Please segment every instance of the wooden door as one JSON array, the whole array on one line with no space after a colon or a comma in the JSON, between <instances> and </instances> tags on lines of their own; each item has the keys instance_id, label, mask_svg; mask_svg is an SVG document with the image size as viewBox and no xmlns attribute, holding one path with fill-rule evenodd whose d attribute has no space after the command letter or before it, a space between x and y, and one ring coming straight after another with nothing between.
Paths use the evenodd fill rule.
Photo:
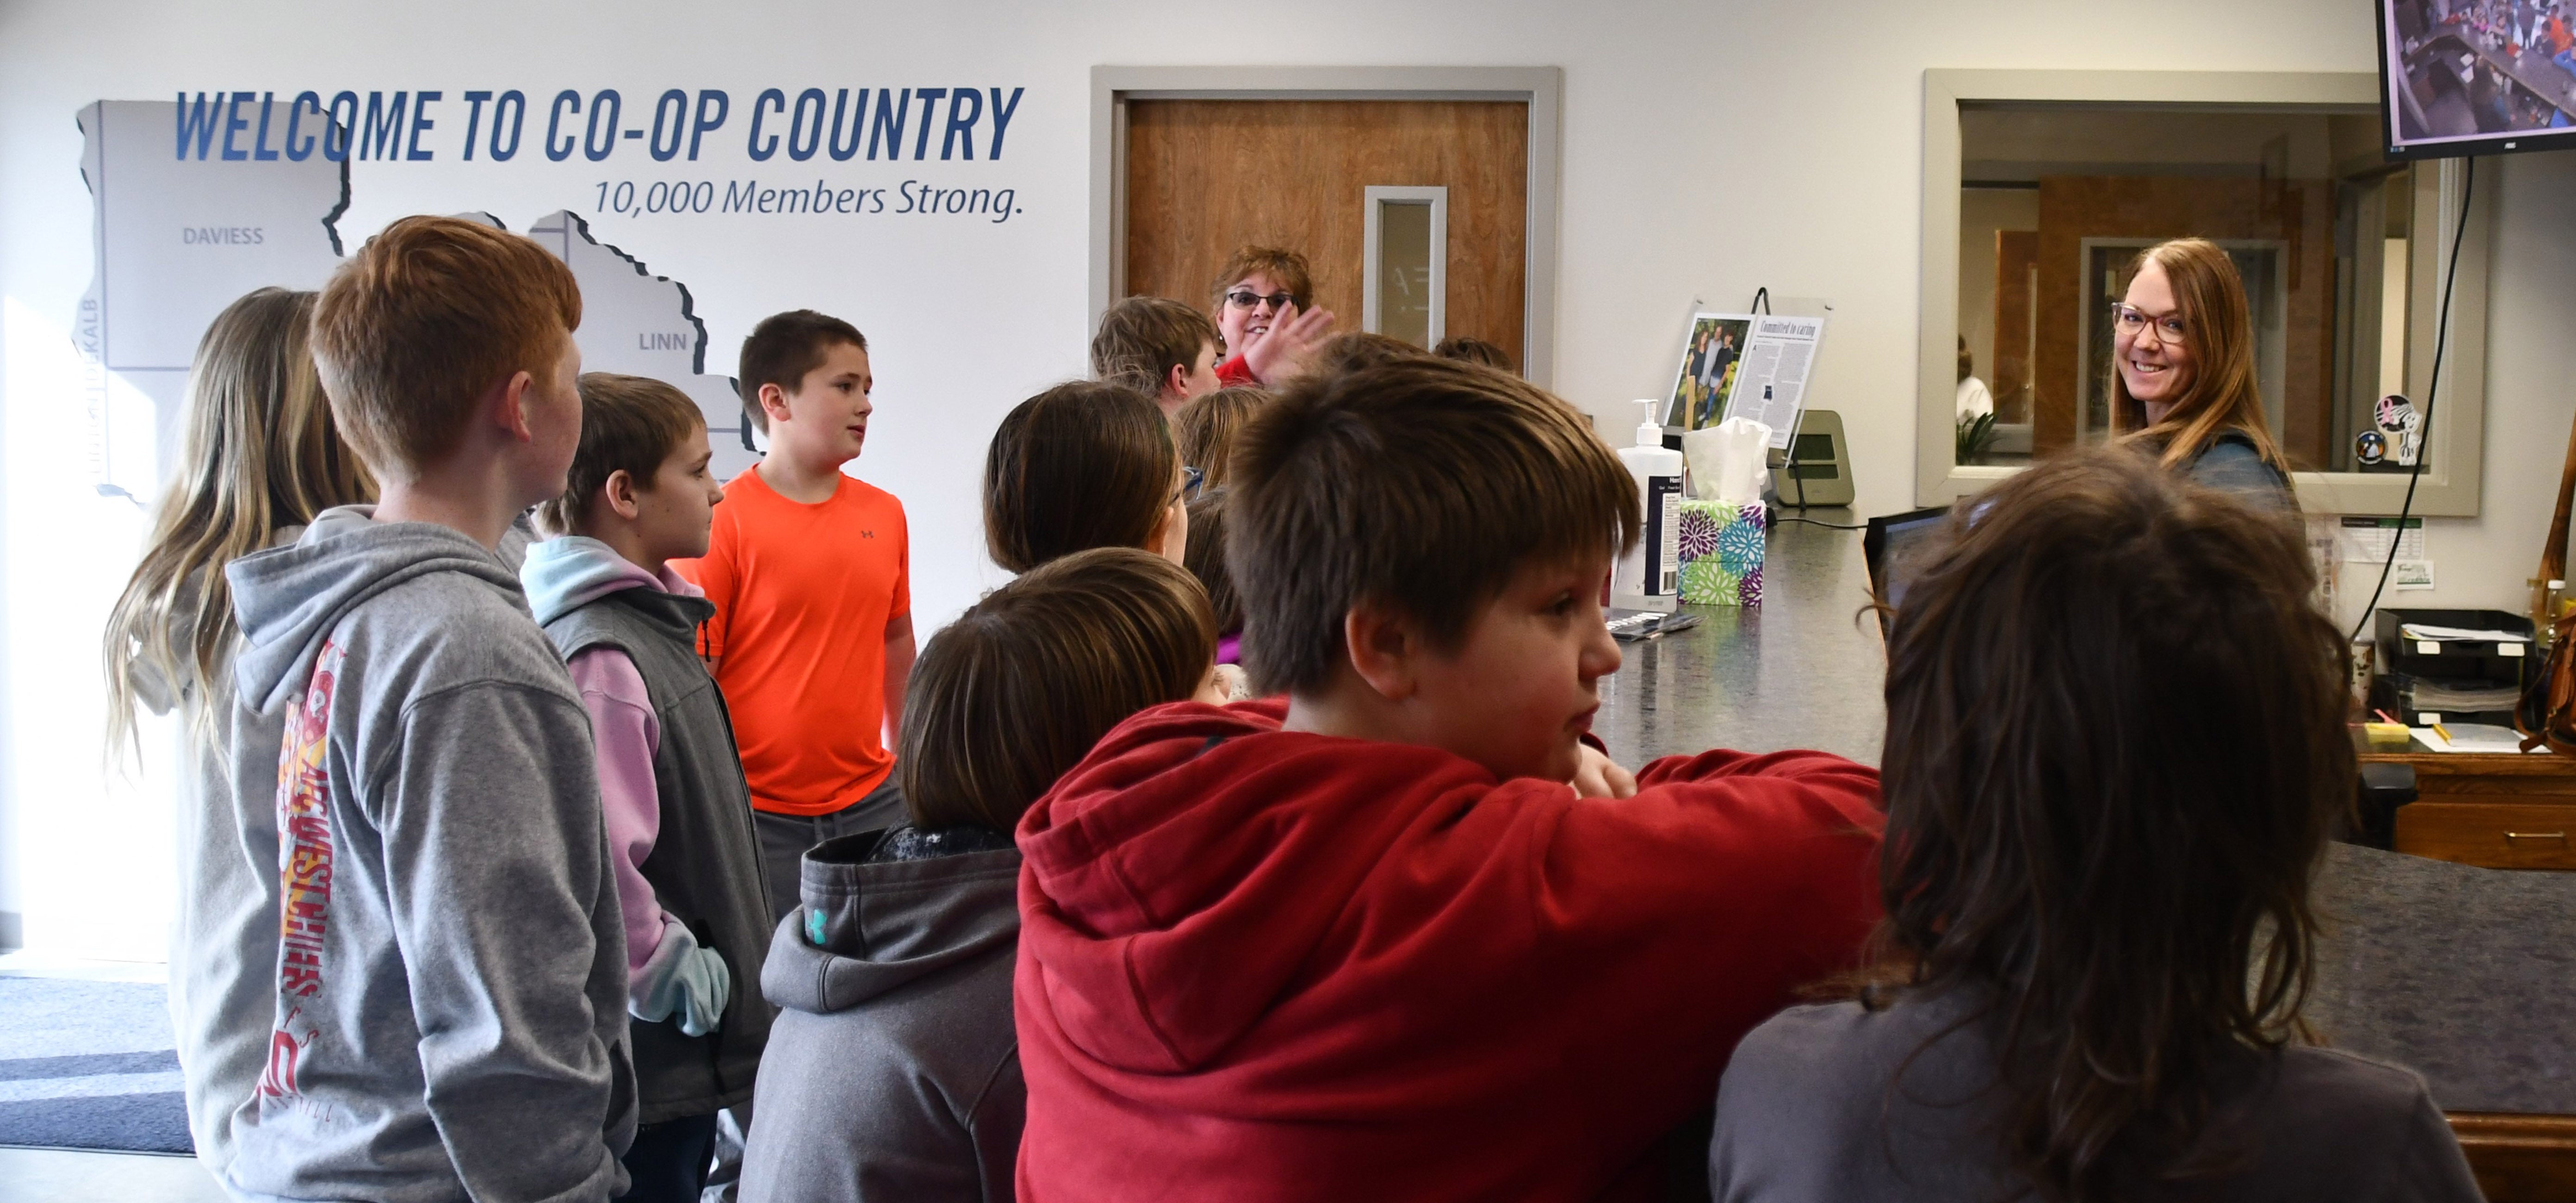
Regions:
<instances>
[{"instance_id":1,"label":"wooden door","mask_svg":"<svg viewBox=\"0 0 2576 1203\"><path fill-rule=\"evenodd\" d=\"M1516 102L1147 100L1127 102L1125 295L1161 295L1213 312L1220 267L1239 246L1260 243L1299 251L1309 259L1316 303L1338 315L1336 330L1359 330L1362 306L1364 191L1370 185L1448 187L1446 335L1485 338L1523 363L1527 247L1528 105Z\"/></svg>"}]
</instances>

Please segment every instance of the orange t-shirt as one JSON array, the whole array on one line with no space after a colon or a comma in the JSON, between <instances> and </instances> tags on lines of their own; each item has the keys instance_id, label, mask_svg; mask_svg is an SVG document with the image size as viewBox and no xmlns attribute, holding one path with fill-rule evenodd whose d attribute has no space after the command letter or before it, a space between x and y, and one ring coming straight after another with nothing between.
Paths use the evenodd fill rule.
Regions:
<instances>
[{"instance_id":1,"label":"orange t-shirt","mask_svg":"<svg viewBox=\"0 0 2576 1203\"><path fill-rule=\"evenodd\" d=\"M886 779L895 760L883 742L886 625L909 613L907 524L902 505L893 495L844 475L831 499L810 505L789 500L768 487L754 467L727 484L725 500L715 508L709 552L704 559L671 561L673 567L704 590L717 611L702 630L701 652L721 659L716 678L728 703L754 809L790 815L826 814L854 804Z\"/></svg>"}]
</instances>

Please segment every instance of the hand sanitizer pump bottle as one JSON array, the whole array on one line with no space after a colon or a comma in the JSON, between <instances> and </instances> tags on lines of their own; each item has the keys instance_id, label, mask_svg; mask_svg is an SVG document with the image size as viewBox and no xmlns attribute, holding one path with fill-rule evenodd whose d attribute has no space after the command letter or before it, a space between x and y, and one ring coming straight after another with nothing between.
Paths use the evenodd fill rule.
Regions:
<instances>
[{"instance_id":1,"label":"hand sanitizer pump bottle","mask_svg":"<svg viewBox=\"0 0 2576 1203\"><path fill-rule=\"evenodd\" d=\"M1616 451L1639 489L1641 526L1637 543L1620 558L1613 572L1612 603L1619 608L1671 612L1676 608L1679 578L1679 514L1685 456L1663 445L1664 429L1655 419L1656 400L1645 399L1635 402L1644 407L1644 420L1636 431L1636 445Z\"/></svg>"}]
</instances>

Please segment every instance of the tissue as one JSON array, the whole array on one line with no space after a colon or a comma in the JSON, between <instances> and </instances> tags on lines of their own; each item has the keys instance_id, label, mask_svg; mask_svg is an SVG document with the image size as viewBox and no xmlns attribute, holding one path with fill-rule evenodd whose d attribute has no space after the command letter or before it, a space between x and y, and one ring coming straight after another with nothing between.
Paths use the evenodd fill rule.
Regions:
<instances>
[{"instance_id":1,"label":"tissue","mask_svg":"<svg viewBox=\"0 0 2576 1203\"><path fill-rule=\"evenodd\" d=\"M1739 417L1730 418L1716 426L1684 434L1683 449L1697 498L1736 504L1759 503L1768 483L1767 458L1773 431L1767 424Z\"/></svg>"}]
</instances>

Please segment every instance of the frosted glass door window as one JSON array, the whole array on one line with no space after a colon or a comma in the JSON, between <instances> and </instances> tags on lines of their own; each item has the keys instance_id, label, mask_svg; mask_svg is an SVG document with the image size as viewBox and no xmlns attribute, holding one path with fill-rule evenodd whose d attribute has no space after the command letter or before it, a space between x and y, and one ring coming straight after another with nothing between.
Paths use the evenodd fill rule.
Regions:
<instances>
[{"instance_id":1,"label":"frosted glass door window","mask_svg":"<svg viewBox=\"0 0 2576 1203\"><path fill-rule=\"evenodd\" d=\"M1446 231L1446 187L1366 187L1365 267L1363 329L1428 349L1445 337Z\"/></svg>"},{"instance_id":2,"label":"frosted glass door window","mask_svg":"<svg viewBox=\"0 0 2576 1203\"><path fill-rule=\"evenodd\" d=\"M1379 274L1377 288L1379 332L1418 346L1428 347L1436 341L1431 335L1430 207L1427 203L1387 202L1380 206Z\"/></svg>"}]
</instances>

